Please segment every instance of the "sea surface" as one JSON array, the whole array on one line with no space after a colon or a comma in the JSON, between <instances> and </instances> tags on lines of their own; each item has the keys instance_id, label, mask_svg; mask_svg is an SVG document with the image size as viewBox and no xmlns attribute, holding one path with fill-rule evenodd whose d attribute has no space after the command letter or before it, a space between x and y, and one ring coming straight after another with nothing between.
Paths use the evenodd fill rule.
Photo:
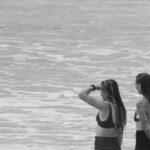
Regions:
<instances>
[{"instance_id":1,"label":"sea surface","mask_svg":"<svg viewBox=\"0 0 150 150\"><path fill-rule=\"evenodd\" d=\"M106 79L115 79L119 85L121 95L127 110L127 125L125 129L123 144L124 150L130 149L134 149L135 141L135 123L133 120L136 102L141 98L137 93L135 86L135 77L138 73L145 72L150 72L150 0L0 0L0 150L93 150L96 123L95 118L97 110L83 102L77 97L80 90L87 87L91 84L97 84ZM94 92L95 96L100 96L99 92Z\"/></svg>"}]
</instances>

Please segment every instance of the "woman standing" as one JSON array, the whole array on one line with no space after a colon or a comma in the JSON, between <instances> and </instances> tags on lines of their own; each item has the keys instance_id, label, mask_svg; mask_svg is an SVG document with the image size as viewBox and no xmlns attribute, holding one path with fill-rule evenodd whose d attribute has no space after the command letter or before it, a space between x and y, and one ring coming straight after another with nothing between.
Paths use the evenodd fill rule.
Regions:
<instances>
[{"instance_id":1,"label":"woman standing","mask_svg":"<svg viewBox=\"0 0 150 150\"><path fill-rule=\"evenodd\" d=\"M134 119L136 122L136 141L135 150L150 150L150 75L146 73L141 73L136 76L136 83L135 81L136 88L139 94L142 95L142 99L138 101L137 105L137 109L135 113Z\"/></svg>"},{"instance_id":2,"label":"woman standing","mask_svg":"<svg viewBox=\"0 0 150 150\"><path fill-rule=\"evenodd\" d=\"M85 89L80 92L79 95L80 99L84 101L90 105L98 109L98 113L96 117L97 125L96 129L95 144L95 150L121 150L121 146L124 128L124 127L126 123L126 110L122 101L119 91L118 85L116 81L112 79L108 80L102 81L100 85L92 85ZM101 94L101 99L93 96L88 95L95 90L100 90Z\"/></svg>"}]
</instances>

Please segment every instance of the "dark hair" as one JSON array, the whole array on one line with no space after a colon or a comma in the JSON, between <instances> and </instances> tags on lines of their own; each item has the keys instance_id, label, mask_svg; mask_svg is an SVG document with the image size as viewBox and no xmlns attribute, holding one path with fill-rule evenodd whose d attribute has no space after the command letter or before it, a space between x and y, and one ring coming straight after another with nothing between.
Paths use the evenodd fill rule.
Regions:
<instances>
[{"instance_id":1,"label":"dark hair","mask_svg":"<svg viewBox=\"0 0 150 150\"><path fill-rule=\"evenodd\" d=\"M136 78L136 84L140 84L141 86L141 91L142 95L146 97L150 103L150 75L147 73L141 73L137 75Z\"/></svg>"},{"instance_id":2,"label":"dark hair","mask_svg":"<svg viewBox=\"0 0 150 150\"><path fill-rule=\"evenodd\" d=\"M116 124L115 124L117 128L121 128L123 133L124 125L125 127L127 118L126 116L126 110L124 106L123 102L121 98L118 85L116 81L112 79L108 79L110 80L102 81L102 83L101 84L103 89L106 91L106 95L108 99L109 99L111 103L115 104L117 108L117 115L116 113L117 117L116 115L117 119Z\"/></svg>"}]
</instances>

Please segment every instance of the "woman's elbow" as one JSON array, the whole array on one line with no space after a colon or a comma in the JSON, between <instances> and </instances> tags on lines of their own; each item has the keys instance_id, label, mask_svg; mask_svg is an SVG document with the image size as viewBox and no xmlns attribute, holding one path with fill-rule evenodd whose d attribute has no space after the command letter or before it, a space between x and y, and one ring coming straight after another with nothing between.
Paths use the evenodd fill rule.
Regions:
<instances>
[{"instance_id":1,"label":"woman's elbow","mask_svg":"<svg viewBox=\"0 0 150 150\"><path fill-rule=\"evenodd\" d=\"M84 95L81 91L78 95L78 96L82 101L84 99Z\"/></svg>"}]
</instances>

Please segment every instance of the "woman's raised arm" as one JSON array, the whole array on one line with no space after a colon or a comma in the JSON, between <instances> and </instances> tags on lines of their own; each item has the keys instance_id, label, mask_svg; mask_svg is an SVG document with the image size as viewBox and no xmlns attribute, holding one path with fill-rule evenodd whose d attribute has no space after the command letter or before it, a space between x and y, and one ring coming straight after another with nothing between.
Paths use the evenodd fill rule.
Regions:
<instances>
[{"instance_id":1,"label":"woman's raised arm","mask_svg":"<svg viewBox=\"0 0 150 150\"><path fill-rule=\"evenodd\" d=\"M81 91L79 94L80 99L92 106L100 110L104 110L108 109L108 104L101 100L95 97L89 95L92 91L99 90L100 90L100 86L90 85L89 87Z\"/></svg>"}]
</instances>

